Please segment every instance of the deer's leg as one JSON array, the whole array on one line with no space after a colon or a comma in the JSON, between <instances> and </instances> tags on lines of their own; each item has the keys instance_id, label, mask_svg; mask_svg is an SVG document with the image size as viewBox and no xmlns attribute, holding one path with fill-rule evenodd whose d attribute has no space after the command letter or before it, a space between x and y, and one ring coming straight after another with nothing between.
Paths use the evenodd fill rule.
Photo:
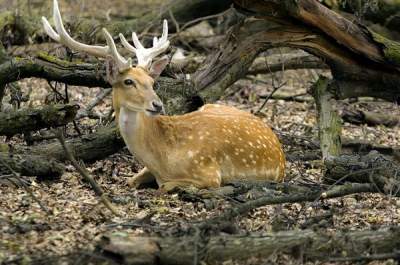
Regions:
<instances>
[{"instance_id":1,"label":"deer's leg","mask_svg":"<svg viewBox=\"0 0 400 265\"><path fill-rule=\"evenodd\" d=\"M128 185L135 188L139 187L139 185L152 182L155 181L155 177L154 176L147 168L148 167L144 167L142 170L128 180Z\"/></svg>"},{"instance_id":2,"label":"deer's leg","mask_svg":"<svg viewBox=\"0 0 400 265\"><path fill-rule=\"evenodd\" d=\"M196 172L196 175L186 177L182 179L170 181L165 182L160 185L159 190L160 193L168 192L172 191L177 188L182 189L190 193L193 193L190 191L195 190L209 188L216 188L220 187L221 183L221 176L215 170L211 172L204 171Z\"/></svg>"}]
</instances>

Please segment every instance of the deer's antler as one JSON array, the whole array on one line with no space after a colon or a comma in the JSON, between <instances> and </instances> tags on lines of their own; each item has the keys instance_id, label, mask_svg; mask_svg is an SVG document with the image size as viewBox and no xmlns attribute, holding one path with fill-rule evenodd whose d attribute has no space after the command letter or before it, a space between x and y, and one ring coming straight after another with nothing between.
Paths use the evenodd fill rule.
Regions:
<instances>
[{"instance_id":1,"label":"deer's antler","mask_svg":"<svg viewBox=\"0 0 400 265\"><path fill-rule=\"evenodd\" d=\"M138 61L137 66L145 68L149 68L153 59L157 56L163 52L169 47L168 32L168 24L167 20L163 20L163 32L161 38L154 37L153 42L153 47L149 48L145 48L141 43L138 38L135 32L132 33L132 39L134 46L129 43L121 33L119 35L122 45L128 50L135 53Z\"/></svg>"},{"instance_id":2,"label":"deer's antler","mask_svg":"<svg viewBox=\"0 0 400 265\"><path fill-rule=\"evenodd\" d=\"M42 21L44 28L45 32L54 40L74 50L85 52L96 57L112 57L115 61L119 70L122 71L132 66L131 59L126 59L119 54L113 39L109 32L104 28L102 29L107 43L107 46L88 45L77 41L72 38L67 32L64 27L59 9L57 0L53 0L53 17L55 25L55 31L51 26L47 19L44 17L42 17Z\"/></svg>"}]
</instances>

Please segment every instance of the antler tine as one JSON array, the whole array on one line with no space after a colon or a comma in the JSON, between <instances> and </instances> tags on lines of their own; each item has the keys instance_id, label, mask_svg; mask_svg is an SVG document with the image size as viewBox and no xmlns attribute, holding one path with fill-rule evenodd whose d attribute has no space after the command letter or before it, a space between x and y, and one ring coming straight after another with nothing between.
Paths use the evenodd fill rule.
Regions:
<instances>
[{"instance_id":1,"label":"antler tine","mask_svg":"<svg viewBox=\"0 0 400 265\"><path fill-rule=\"evenodd\" d=\"M45 32L54 40L74 50L85 52L92 55L96 57L105 57L112 56L115 60L120 70L127 69L125 68L131 67L131 59L127 60L120 55L116 49L114 41L109 33L103 28L103 32L107 41L108 46L86 45L88 44L81 43L75 40L68 34L63 25L62 17L61 16L58 5L58 0L53 0L53 17L55 25L55 31L51 26L47 19L44 17L42 17L42 21Z\"/></svg>"},{"instance_id":2,"label":"antler tine","mask_svg":"<svg viewBox=\"0 0 400 265\"><path fill-rule=\"evenodd\" d=\"M163 52L169 47L168 34L168 24L167 20L163 20L163 32L161 38L153 37L153 48L144 48L144 47L139 40L135 32L132 33L132 39L134 46L129 43L121 33L119 35L122 45L128 50L136 54L138 61L137 65L145 68L149 68L151 63L154 58Z\"/></svg>"}]
</instances>

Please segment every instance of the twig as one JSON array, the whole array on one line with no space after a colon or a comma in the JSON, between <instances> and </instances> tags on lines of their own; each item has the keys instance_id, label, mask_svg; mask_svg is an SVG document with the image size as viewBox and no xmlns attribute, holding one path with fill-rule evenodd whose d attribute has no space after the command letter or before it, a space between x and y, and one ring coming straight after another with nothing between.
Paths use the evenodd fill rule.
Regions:
<instances>
[{"instance_id":1,"label":"twig","mask_svg":"<svg viewBox=\"0 0 400 265\"><path fill-rule=\"evenodd\" d=\"M176 32L179 36L180 30L180 28L179 24L176 19L172 11L171 10L170 8L169 11L168 9L169 15L174 24L176 29Z\"/></svg>"},{"instance_id":2,"label":"twig","mask_svg":"<svg viewBox=\"0 0 400 265\"><path fill-rule=\"evenodd\" d=\"M257 109L256 114L260 113L265 106L269 100L277 90L284 86L288 82L281 82L282 79L279 80L279 84L277 85L276 86L275 81L278 81L274 74L272 74L271 79L273 88L273 90L265 100L258 110ZM281 69L283 73L285 69L285 64L283 63L282 62ZM266 64L269 69L269 65L267 61L266 60ZM272 73L272 71L270 72Z\"/></svg>"},{"instance_id":3,"label":"twig","mask_svg":"<svg viewBox=\"0 0 400 265\"><path fill-rule=\"evenodd\" d=\"M256 113L260 113L267 103L272 97L275 92L282 87L286 85L287 82L284 82L278 85L279 86L274 86L273 90L268 96L260 107L256 112Z\"/></svg>"},{"instance_id":4,"label":"twig","mask_svg":"<svg viewBox=\"0 0 400 265\"><path fill-rule=\"evenodd\" d=\"M116 216L120 216L120 215L117 211L113 205L109 200L107 196L102 189L90 175L86 169L86 168L82 167L74 157L71 151L67 145L62 131L60 130L54 130L55 134L63 148L65 152L67 159L71 161L72 164L75 168L88 183L90 184L94 191L97 196L100 197L100 200L105 206L107 208Z\"/></svg>"},{"instance_id":5,"label":"twig","mask_svg":"<svg viewBox=\"0 0 400 265\"><path fill-rule=\"evenodd\" d=\"M181 27L181 31L190 26L198 22L205 20L216 18L224 15L231 11L231 9L228 9L220 13L211 15L198 18L197 18L186 23Z\"/></svg>"},{"instance_id":6,"label":"twig","mask_svg":"<svg viewBox=\"0 0 400 265\"><path fill-rule=\"evenodd\" d=\"M89 103L85 110L84 110L77 115L76 119L79 119L85 117L93 117L94 115L94 113L92 113L93 108L97 106L100 102L112 92L112 88L106 88L108 89L103 89L96 97L93 101Z\"/></svg>"},{"instance_id":7,"label":"twig","mask_svg":"<svg viewBox=\"0 0 400 265\"><path fill-rule=\"evenodd\" d=\"M48 215L52 214L51 213L49 209L43 205L39 199L35 196L33 192L27 184L21 178L20 174L14 170L4 161L0 158L0 162L7 168L15 179L20 183L27 193L31 196L33 200L37 202L41 209ZM6 175L2 177L4 177L11 181L12 182L8 176L10 175Z\"/></svg>"}]
</instances>

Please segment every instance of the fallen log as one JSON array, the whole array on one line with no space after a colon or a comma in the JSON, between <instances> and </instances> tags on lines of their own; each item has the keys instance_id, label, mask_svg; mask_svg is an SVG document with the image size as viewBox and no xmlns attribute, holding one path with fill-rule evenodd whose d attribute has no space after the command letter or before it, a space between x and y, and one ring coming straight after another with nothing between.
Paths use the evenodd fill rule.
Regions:
<instances>
[{"instance_id":1,"label":"fallen log","mask_svg":"<svg viewBox=\"0 0 400 265\"><path fill-rule=\"evenodd\" d=\"M111 87L106 80L105 82L105 70L102 64L75 63L62 60L44 53L39 53L37 57L33 58L21 58L17 57L9 59L0 64L0 86L3 85L30 77L35 77L47 79L49 81L57 81L66 83L70 85L78 85L90 87Z\"/></svg>"},{"instance_id":2,"label":"fallen log","mask_svg":"<svg viewBox=\"0 0 400 265\"><path fill-rule=\"evenodd\" d=\"M55 179L61 176L64 170L64 166L61 162L69 160L61 144L57 141L50 142L52 143L27 146L15 145L8 147L6 144L0 145L2 152L0 152L0 158L15 171L24 176L37 176L41 179ZM86 162L93 162L107 157L121 150L126 145L120 135L117 127L112 126L102 128L95 132L75 138L67 140L66 142L71 151L77 159ZM0 174L7 174L7 168L0 168Z\"/></svg>"},{"instance_id":3,"label":"fallen log","mask_svg":"<svg viewBox=\"0 0 400 265\"><path fill-rule=\"evenodd\" d=\"M343 155L335 157L330 157L325 160L326 171L324 175L324 181L328 183L340 184L346 182L371 183L377 187L383 193L391 195L398 196L400 189L400 177L398 173L400 170L400 166L393 161L387 158L375 151L371 151L370 153L364 156L356 155Z\"/></svg>"},{"instance_id":4,"label":"fallen log","mask_svg":"<svg viewBox=\"0 0 400 265\"><path fill-rule=\"evenodd\" d=\"M382 126L392 127L399 126L400 124L400 117L397 115L393 115L386 113L377 113L369 111L359 110L354 110L346 109L341 113L341 117L342 117L344 121L349 122L355 124L367 124L371 126L384 125Z\"/></svg>"},{"instance_id":5,"label":"fallen log","mask_svg":"<svg viewBox=\"0 0 400 265\"><path fill-rule=\"evenodd\" d=\"M227 260L244 261L251 258L266 259L274 254L281 253L288 254L295 258L300 258L304 261L327 261L331 259L393 252L400 242L400 227L392 227L384 229L361 231L339 232L306 230L296 231L285 231L274 233L266 233L262 235L233 235L202 237L198 236L182 237L149 237L129 235L105 235L98 244L99 254L119 263L130 264L193 264L197 262L203 262L209 264L219 264Z\"/></svg>"},{"instance_id":6,"label":"fallen log","mask_svg":"<svg viewBox=\"0 0 400 265\"><path fill-rule=\"evenodd\" d=\"M0 112L0 135L4 135L10 137L16 134L29 132L39 130L45 128L64 126L73 120L80 106L76 105L66 104L68 105L51 105L45 106L41 108L28 108L6 113Z\"/></svg>"},{"instance_id":7,"label":"fallen log","mask_svg":"<svg viewBox=\"0 0 400 265\"><path fill-rule=\"evenodd\" d=\"M66 141L76 159L85 161L86 162L92 162L106 157L117 152L123 148L125 144L118 130L115 126L100 128L97 132L81 136L82 137L70 139ZM26 153L43 156L61 161L65 161L68 159L60 143L58 141L47 144L17 148L13 151L16 153Z\"/></svg>"},{"instance_id":8,"label":"fallen log","mask_svg":"<svg viewBox=\"0 0 400 265\"><path fill-rule=\"evenodd\" d=\"M373 150L377 151L382 154L386 155L395 156L400 153L400 147L383 145L377 144L362 140L357 140L346 138L341 138L342 146L343 149L361 154L366 154ZM300 157L308 157L312 158L314 157L318 157L318 154L314 152L308 152L307 154L307 149L312 151L319 149L320 143L319 141L312 138L297 136L292 135L280 132L277 132L281 141L282 141L283 145L292 146L299 146L303 147L302 151L306 151L304 154L296 152L293 153L293 159L297 161L296 157L298 157L301 161L303 159ZM303 150L305 148L306 150Z\"/></svg>"},{"instance_id":9,"label":"fallen log","mask_svg":"<svg viewBox=\"0 0 400 265\"><path fill-rule=\"evenodd\" d=\"M42 179L55 179L60 177L64 173L65 166L52 158L41 155L21 154L12 154L0 152L0 159L3 163L0 163L0 175L5 175L10 174L9 169L2 164L4 163L20 174L22 176L36 176Z\"/></svg>"}]
</instances>

